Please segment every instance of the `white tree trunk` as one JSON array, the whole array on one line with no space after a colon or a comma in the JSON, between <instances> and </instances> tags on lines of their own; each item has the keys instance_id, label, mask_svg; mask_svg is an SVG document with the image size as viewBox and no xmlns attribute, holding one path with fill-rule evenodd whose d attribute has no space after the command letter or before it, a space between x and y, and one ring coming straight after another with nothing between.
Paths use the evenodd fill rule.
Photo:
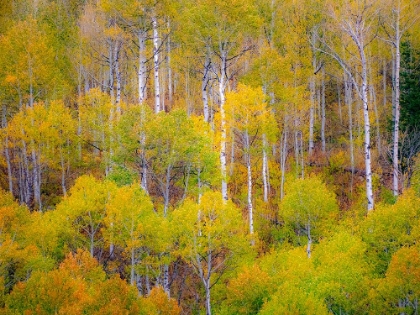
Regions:
<instances>
[{"instance_id":1,"label":"white tree trunk","mask_svg":"<svg viewBox=\"0 0 420 315\"><path fill-rule=\"evenodd\" d=\"M41 193L41 189L40 166L37 154L35 149L35 145L33 141L31 142L32 152L31 150L32 169L33 190L34 194L34 205L37 205L39 211L42 211Z\"/></svg>"},{"instance_id":2,"label":"white tree trunk","mask_svg":"<svg viewBox=\"0 0 420 315\"><path fill-rule=\"evenodd\" d=\"M353 100L352 96L353 86L350 78L347 78L347 75L344 76L345 98L345 103L347 104L348 108L348 118L349 140L350 157L351 169L351 178L350 189L352 195L353 187L353 183L355 166L354 157L354 151L353 130L352 107Z\"/></svg>"},{"instance_id":3,"label":"white tree trunk","mask_svg":"<svg viewBox=\"0 0 420 315\"><path fill-rule=\"evenodd\" d=\"M245 131L244 134L245 150L247 169L247 198L248 208L249 224L249 228L250 234L251 236L254 232L253 212L252 195L252 172L251 165L250 144L249 135L248 131Z\"/></svg>"},{"instance_id":4,"label":"white tree trunk","mask_svg":"<svg viewBox=\"0 0 420 315\"><path fill-rule=\"evenodd\" d=\"M60 155L61 173L61 184L62 188L63 196L66 196L67 195L66 184L65 175L66 177L66 168L64 160L63 152L63 148L61 146L60 151Z\"/></svg>"},{"instance_id":5,"label":"white tree trunk","mask_svg":"<svg viewBox=\"0 0 420 315\"><path fill-rule=\"evenodd\" d=\"M310 103L311 101L309 116L309 150L309 155L312 155L314 148L314 123L315 117L314 117L316 93L316 83L315 74L317 70L317 61L315 53L315 51L313 51L312 64L312 66L314 73L311 77L310 82ZM315 29L312 33L311 41L312 41L311 45L315 48L316 40L316 36Z\"/></svg>"},{"instance_id":6,"label":"white tree trunk","mask_svg":"<svg viewBox=\"0 0 420 315\"><path fill-rule=\"evenodd\" d=\"M308 220L308 222L306 226L308 240L306 252L307 252L307 257L310 258L311 258L311 248L312 242L311 231L311 227L310 220Z\"/></svg>"},{"instance_id":7,"label":"white tree trunk","mask_svg":"<svg viewBox=\"0 0 420 315\"><path fill-rule=\"evenodd\" d=\"M146 61L146 40L147 34L145 30L140 30L138 34L139 49L139 53L138 76L138 100L140 104L144 102L146 98L146 80L147 76Z\"/></svg>"},{"instance_id":8,"label":"white tree trunk","mask_svg":"<svg viewBox=\"0 0 420 315\"><path fill-rule=\"evenodd\" d=\"M4 151L5 156L6 160L7 169L8 179L9 190L12 195L13 193L13 180L11 164L9 150L8 137L6 133L4 140L5 140ZM7 126L7 122L6 113L7 110L5 105L3 105L2 108L2 128L5 130Z\"/></svg>"},{"instance_id":9,"label":"white tree trunk","mask_svg":"<svg viewBox=\"0 0 420 315\"><path fill-rule=\"evenodd\" d=\"M263 188L263 194L264 202L267 203L268 201L268 196L270 187L269 186L269 179L267 151L268 147L266 136L267 135L263 134L263 163L262 168Z\"/></svg>"},{"instance_id":10,"label":"white tree trunk","mask_svg":"<svg viewBox=\"0 0 420 315\"><path fill-rule=\"evenodd\" d=\"M367 63L365 54L364 49L364 43L361 37L357 42L362 68L362 88L361 93L363 105L364 127L364 133L365 137L364 146L365 161L366 183L366 191L368 206L368 211L373 210L374 206L374 202L372 182L371 158L370 125L369 114L368 97L367 92L368 86L367 67Z\"/></svg>"},{"instance_id":11,"label":"white tree trunk","mask_svg":"<svg viewBox=\"0 0 420 315\"><path fill-rule=\"evenodd\" d=\"M115 99L117 115L121 116L121 81L120 60L121 43L117 40L115 43L114 52L114 68L116 80L116 99Z\"/></svg>"},{"instance_id":12,"label":"white tree trunk","mask_svg":"<svg viewBox=\"0 0 420 315\"><path fill-rule=\"evenodd\" d=\"M321 93L321 140L322 152L326 154L326 143L325 135L326 115L326 110L325 105L326 107L325 98L325 69L323 66L322 70L322 74Z\"/></svg>"},{"instance_id":13,"label":"white tree trunk","mask_svg":"<svg viewBox=\"0 0 420 315\"><path fill-rule=\"evenodd\" d=\"M397 18L397 22L395 26L395 75L394 80L395 84L394 89L395 93L394 114L393 143L393 190L394 196L398 196L399 192L399 168L398 155L399 133L400 105L400 40L399 17L399 10L397 10L398 14Z\"/></svg>"},{"instance_id":14,"label":"white tree trunk","mask_svg":"<svg viewBox=\"0 0 420 315\"><path fill-rule=\"evenodd\" d=\"M161 110L160 94L159 73L159 41L158 32L157 17L153 15L152 19L153 35L153 44L154 50L153 48L154 70L154 81L155 103L155 113L159 113L162 109Z\"/></svg>"},{"instance_id":15,"label":"white tree trunk","mask_svg":"<svg viewBox=\"0 0 420 315\"><path fill-rule=\"evenodd\" d=\"M222 195L224 200L228 200L227 182L226 165L227 167L226 158L226 118L224 104L225 106L225 89L227 84L225 80L227 77L226 72L227 62L226 51L221 50L221 68L219 82L220 109L221 129L221 134L220 157L221 168L222 182Z\"/></svg>"},{"instance_id":16,"label":"white tree trunk","mask_svg":"<svg viewBox=\"0 0 420 315\"><path fill-rule=\"evenodd\" d=\"M167 56L166 58L167 62L167 66L168 86L168 94L169 106L173 105L172 104L173 90L172 81L172 77L171 58L171 39L170 34L168 34L167 41ZM170 22L169 17L167 23L168 32L170 32L171 31L170 26Z\"/></svg>"},{"instance_id":17,"label":"white tree trunk","mask_svg":"<svg viewBox=\"0 0 420 315\"><path fill-rule=\"evenodd\" d=\"M208 99L207 89L209 84L210 74L211 61L210 56L208 51L207 50L206 57L204 67L204 71L202 81L202 88L201 86L202 93L203 107L204 117L205 122L209 122L210 117Z\"/></svg>"},{"instance_id":18,"label":"white tree trunk","mask_svg":"<svg viewBox=\"0 0 420 315\"><path fill-rule=\"evenodd\" d=\"M287 118L285 116L285 121L284 128L282 136L282 139L280 151L280 156L281 164L280 162L281 172L280 193L280 199L281 201L284 197L284 187L285 179L286 163L288 152L287 142L288 138L287 122Z\"/></svg>"},{"instance_id":19,"label":"white tree trunk","mask_svg":"<svg viewBox=\"0 0 420 315\"><path fill-rule=\"evenodd\" d=\"M134 285L136 282L135 265L136 261L135 256L135 251L134 246L131 250L131 258L130 275L130 284L134 286Z\"/></svg>"},{"instance_id":20,"label":"white tree trunk","mask_svg":"<svg viewBox=\"0 0 420 315\"><path fill-rule=\"evenodd\" d=\"M164 265L163 280L163 286L164 290L168 297L170 297L169 277L169 265L167 264Z\"/></svg>"}]
</instances>

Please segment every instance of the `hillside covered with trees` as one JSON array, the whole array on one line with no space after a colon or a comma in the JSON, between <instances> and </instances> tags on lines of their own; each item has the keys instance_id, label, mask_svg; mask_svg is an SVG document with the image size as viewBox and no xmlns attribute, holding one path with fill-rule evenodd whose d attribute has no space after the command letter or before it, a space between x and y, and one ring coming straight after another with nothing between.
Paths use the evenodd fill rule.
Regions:
<instances>
[{"instance_id":1,"label":"hillside covered with trees","mask_svg":"<svg viewBox=\"0 0 420 315\"><path fill-rule=\"evenodd\" d=\"M19 0L0 0L0 314L419 314L420 289L420 0L397 0Z\"/></svg>"}]
</instances>

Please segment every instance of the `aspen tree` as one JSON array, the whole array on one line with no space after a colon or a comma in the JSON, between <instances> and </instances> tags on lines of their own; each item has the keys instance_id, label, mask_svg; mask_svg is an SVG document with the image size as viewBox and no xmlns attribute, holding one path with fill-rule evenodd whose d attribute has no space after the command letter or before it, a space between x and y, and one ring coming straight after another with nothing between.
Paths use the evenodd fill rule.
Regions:
<instances>
[{"instance_id":1,"label":"aspen tree","mask_svg":"<svg viewBox=\"0 0 420 315\"><path fill-rule=\"evenodd\" d=\"M378 27L377 22L378 13L375 1L362 2L360 1L345 0L340 2L327 3L327 7L329 19L327 23L328 32L320 40L322 47L319 49L337 61L343 69L350 77L362 103L363 108L364 130L364 141L363 145L364 149L365 171L367 206L368 211L373 210L374 206L372 163L370 129L371 129L370 118L370 108L368 100L368 62L367 58L366 47L375 38L375 29ZM337 34L341 34L340 39L344 45L352 45L352 52L357 54L358 60L356 65L352 64L348 58L339 52L337 48L333 46L337 38Z\"/></svg>"},{"instance_id":2,"label":"aspen tree","mask_svg":"<svg viewBox=\"0 0 420 315\"><path fill-rule=\"evenodd\" d=\"M393 69L395 69L393 73L393 91L394 95L393 102L393 126L392 157L393 179L393 192L394 196L398 196L400 192L399 182L399 145L400 123L400 96L401 92L400 83L401 61L401 42L402 38L419 19L420 9L420 5L419 1L391 0L385 2L386 9L384 10L382 28L385 34L383 39L393 48Z\"/></svg>"}]
</instances>

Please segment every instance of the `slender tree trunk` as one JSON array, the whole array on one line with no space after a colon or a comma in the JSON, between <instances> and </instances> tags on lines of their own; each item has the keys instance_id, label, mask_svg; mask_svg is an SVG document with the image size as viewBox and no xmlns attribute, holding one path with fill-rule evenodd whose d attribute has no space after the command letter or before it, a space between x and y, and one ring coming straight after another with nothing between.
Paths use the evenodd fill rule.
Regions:
<instances>
[{"instance_id":1,"label":"slender tree trunk","mask_svg":"<svg viewBox=\"0 0 420 315\"><path fill-rule=\"evenodd\" d=\"M158 32L157 17L153 15L152 19L153 35L153 44L154 50L153 48L154 70L154 79L155 101L155 113L159 113L162 109L161 108L160 94L159 73L159 41Z\"/></svg>"},{"instance_id":2,"label":"slender tree trunk","mask_svg":"<svg viewBox=\"0 0 420 315\"><path fill-rule=\"evenodd\" d=\"M341 90L341 83L339 82L337 82L337 96L338 104L339 114L340 124L344 123L343 122L342 113L342 107Z\"/></svg>"},{"instance_id":3,"label":"slender tree trunk","mask_svg":"<svg viewBox=\"0 0 420 315\"><path fill-rule=\"evenodd\" d=\"M285 116L285 121L284 128L282 136L282 140L280 154L281 177L280 188L280 199L281 201L284 197L284 185L285 181L286 163L288 152L287 142L288 138L287 122L287 118Z\"/></svg>"},{"instance_id":4,"label":"slender tree trunk","mask_svg":"<svg viewBox=\"0 0 420 315\"><path fill-rule=\"evenodd\" d=\"M5 155L7 168L8 180L8 184L10 193L13 194L13 180L11 163L9 151L9 142L8 135L6 134L4 139L5 139L4 153ZM2 108L2 127L5 131L7 127L7 109L5 105L3 105Z\"/></svg>"},{"instance_id":5,"label":"slender tree trunk","mask_svg":"<svg viewBox=\"0 0 420 315\"><path fill-rule=\"evenodd\" d=\"M146 265L146 272L145 279L145 283L147 294L148 296L150 293L151 289L149 273L149 267L150 266Z\"/></svg>"},{"instance_id":6,"label":"slender tree trunk","mask_svg":"<svg viewBox=\"0 0 420 315\"><path fill-rule=\"evenodd\" d=\"M115 96L114 81L114 77L113 73L114 69L114 64L113 49L113 45L114 41L112 40L108 40L109 47L108 50L108 60L109 66L108 79L109 93L111 98L111 102L114 106L115 102Z\"/></svg>"},{"instance_id":7,"label":"slender tree trunk","mask_svg":"<svg viewBox=\"0 0 420 315\"><path fill-rule=\"evenodd\" d=\"M211 315L211 300L210 289L210 285L209 281L205 281L205 285L206 299L206 315Z\"/></svg>"},{"instance_id":8,"label":"slender tree trunk","mask_svg":"<svg viewBox=\"0 0 420 315\"><path fill-rule=\"evenodd\" d=\"M367 67L367 63L365 54L364 49L364 44L361 38L357 43L362 66L362 88L361 93L363 105L364 127L365 140L364 143L365 165L366 177L366 191L368 206L368 211L373 210L374 206L373 190L372 183L371 156L370 128L369 111L367 91L368 87Z\"/></svg>"},{"instance_id":9,"label":"slender tree trunk","mask_svg":"<svg viewBox=\"0 0 420 315\"><path fill-rule=\"evenodd\" d=\"M325 105L326 107L325 98L325 69L323 66L322 73L321 93L321 139L322 151L325 155L326 151L326 143L325 135L326 115L326 110Z\"/></svg>"},{"instance_id":10,"label":"slender tree trunk","mask_svg":"<svg viewBox=\"0 0 420 315\"><path fill-rule=\"evenodd\" d=\"M138 100L141 105L145 100L146 96L146 78L147 74L146 63L146 40L147 34L145 30L141 29L138 33L139 53L138 76Z\"/></svg>"},{"instance_id":11,"label":"slender tree trunk","mask_svg":"<svg viewBox=\"0 0 420 315\"><path fill-rule=\"evenodd\" d=\"M345 75L344 79L345 93L345 103L347 104L348 108L348 118L349 140L350 153L351 173L351 177L350 190L352 194L353 188L354 172L355 168L354 155L354 151L353 130L352 109L352 102L353 104L352 95L352 83L350 79Z\"/></svg>"},{"instance_id":12,"label":"slender tree trunk","mask_svg":"<svg viewBox=\"0 0 420 315\"><path fill-rule=\"evenodd\" d=\"M169 278L169 266L168 264L164 264L163 281L163 286L164 290L168 297L170 297L170 293Z\"/></svg>"},{"instance_id":13,"label":"slender tree trunk","mask_svg":"<svg viewBox=\"0 0 420 315\"><path fill-rule=\"evenodd\" d=\"M131 258L130 275L130 284L133 285L134 285L136 281L135 266L136 262L135 255L135 251L134 246L131 250Z\"/></svg>"},{"instance_id":14,"label":"slender tree trunk","mask_svg":"<svg viewBox=\"0 0 420 315\"><path fill-rule=\"evenodd\" d=\"M167 66L168 86L168 96L169 106L173 105L172 104L173 90L172 76L171 59L171 40L170 31L171 33L170 25L170 21L168 17L167 25L168 31L169 33L167 37L167 54L166 58L167 62Z\"/></svg>"},{"instance_id":15,"label":"slender tree trunk","mask_svg":"<svg viewBox=\"0 0 420 315\"><path fill-rule=\"evenodd\" d=\"M61 184L62 188L63 196L66 196L67 195L66 184L65 176L66 174L66 169L63 154L63 149L61 146L60 151L60 155L61 173Z\"/></svg>"},{"instance_id":16,"label":"slender tree trunk","mask_svg":"<svg viewBox=\"0 0 420 315\"><path fill-rule=\"evenodd\" d=\"M270 186L269 188L270 182L269 184L268 165L267 150L268 146L266 136L266 134L263 134L263 163L262 168L263 188L263 199L266 204L268 201L268 197Z\"/></svg>"},{"instance_id":17,"label":"slender tree trunk","mask_svg":"<svg viewBox=\"0 0 420 315\"><path fill-rule=\"evenodd\" d=\"M22 187L23 185L22 194L22 199L25 204L29 206L32 196L33 188L31 191L31 186L33 187L30 174L28 156L26 141L22 140L22 149L21 156L23 161L22 170ZM24 134L22 129L22 134Z\"/></svg>"},{"instance_id":18,"label":"slender tree trunk","mask_svg":"<svg viewBox=\"0 0 420 315\"><path fill-rule=\"evenodd\" d=\"M316 95L315 86L315 79L314 75L311 79L310 84L310 98L311 104L309 114L309 151L309 155L312 155L314 150L314 123L315 117L314 113L315 109L315 99Z\"/></svg>"},{"instance_id":19,"label":"slender tree trunk","mask_svg":"<svg viewBox=\"0 0 420 315\"><path fill-rule=\"evenodd\" d=\"M164 194L164 217L168 216L167 215L167 212L169 205L170 184L171 175L172 165L170 165L167 167L166 174L166 178L164 190L163 196Z\"/></svg>"},{"instance_id":20,"label":"slender tree trunk","mask_svg":"<svg viewBox=\"0 0 420 315\"><path fill-rule=\"evenodd\" d=\"M399 133L400 105L400 40L399 17L399 10L397 10L398 14L397 19L395 30L395 67L394 80L395 84L394 89L395 96L394 109L393 144L393 190L394 196L398 196L399 192L399 170L398 155Z\"/></svg>"},{"instance_id":21,"label":"slender tree trunk","mask_svg":"<svg viewBox=\"0 0 420 315\"><path fill-rule=\"evenodd\" d=\"M140 152L141 166L141 185L142 189L147 193L145 194L149 194L147 182L148 168L147 162L145 154L146 138L146 133L143 129L146 121L146 113L145 108L146 104L140 103L141 109L140 119L140 123L142 130L140 134L140 146L141 154Z\"/></svg>"},{"instance_id":22,"label":"slender tree trunk","mask_svg":"<svg viewBox=\"0 0 420 315\"><path fill-rule=\"evenodd\" d=\"M202 88L201 86L202 93L203 107L204 117L205 122L209 122L210 117L208 99L207 88L208 88L210 76L211 62L209 51L209 49L207 49L204 67L202 82Z\"/></svg>"},{"instance_id":23,"label":"slender tree trunk","mask_svg":"<svg viewBox=\"0 0 420 315\"><path fill-rule=\"evenodd\" d=\"M247 199L248 207L249 225L249 229L251 236L254 232L253 212L252 195L252 174L251 163L250 148L250 144L249 135L248 131L244 131L245 149L246 153L245 154L246 158L247 170Z\"/></svg>"},{"instance_id":24,"label":"slender tree trunk","mask_svg":"<svg viewBox=\"0 0 420 315\"><path fill-rule=\"evenodd\" d=\"M312 66L314 73L311 77L310 82L310 103L311 101L309 116L309 150L309 155L312 155L314 148L314 125L315 117L314 113L315 109L316 91L316 81L315 74L317 70L317 61L315 53L313 50L312 55L313 53L312 62ZM313 30L311 40L312 38L312 46L315 47L316 41L316 32L314 31Z\"/></svg>"},{"instance_id":25,"label":"slender tree trunk","mask_svg":"<svg viewBox=\"0 0 420 315\"><path fill-rule=\"evenodd\" d=\"M121 84L122 78L121 80L120 61L120 55L121 47L122 43L121 42L117 40L115 43L114 52L114 68L116 80L116 101L115 99L116 107L116 111L118 116L122 115L121 114Z\"/></svg>"},{"instance_id":26,"label":"slender tree trunk","mask_svg":"<svg viewBox=\"0 0 420 315\"><path fill-rule=\"evenodd\" d=\"M225 80L227 79L226 69L227 67L227 55L226 57L227 52L225 50L221 49L220 53L221 57L221 68L219 82L220 109L221 123L221 136L220 159L221 166L222 184L222 195L224 200L228 200L228 198L226 168L226 118L224 104L225 106L225 90L227 83Z\"/></svg>"},{"instance_id":27,"label":"slender tree trunk","mask_svg":"<svg viewBox=\"0 0 420 315\"><path fill-rule=\"evenodd\" d=\"M33 183L34 201L34 203L38 206L38 210L42 212L41 191L41 184L40 171L40 167L36 151L35 150L35 145L32 140L31 145L32 149L31 150L31 157L33 170L32 168Z\"/></svg>"},{"instance_id":28,"label":"slender tree trunk","mask_svg":"<svg viewBox=\"0 0 420 315\"><path fill-rule=\"evenodd\" d=\"M310 220L308 220L307 225L306 225L308 241L307 246L306 253L307 251L307 257L310 258L311 258L311 248L312 242L311 231L311 227Z\"/></svg>"}]
</instances>

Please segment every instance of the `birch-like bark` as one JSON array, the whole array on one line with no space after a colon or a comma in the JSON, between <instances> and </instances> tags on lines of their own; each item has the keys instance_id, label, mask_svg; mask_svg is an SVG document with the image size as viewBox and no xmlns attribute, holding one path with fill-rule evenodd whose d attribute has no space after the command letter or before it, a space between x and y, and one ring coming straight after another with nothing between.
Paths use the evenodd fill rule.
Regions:
<instances>
[{"instance_id":1,"label":"birch-like bark","mask_svg":"<svg viewBox=\"0 0 420 315\"><path fill-rule=\"evenodd\" d=\"M249 134L247 130L244 133L245 154L246 158L247 170L247 198L248 208L249 224L249 228L250 234L251 236L254 232L253 212L252 195L252 173L251 166L250 145Z\"/></svg>"},{"instance_id":2,"label":"birch-like bark","mask_svg":"<svg viewBox=\"0 0 420 315\"><path fill-rule=\"evenodd\" d=\"M350 77L349 79L347 75L344 76L345 98L345 102L348 107L348 118L349 140L350 153L351 173L351 177L350 190L352 194L353 188L353 184L355 167L354 156L354 146L353 135L352 102L353 104L352 95L352 83Z\"/></svg>"},{"instance_id":3,"label":"birch-like bark","mask_svg":"<svg viewBox=\"0 0 420 315\"><path fill-rule=\"evenodd\" d=\"M120 56L121 46L122 44L117 40L115 44L114 51L114 68L116 80L116 99L115 99L117 115L120 116L121 114L121 81L120 60Z\"/></svg>"},{"instance_id":4,"label":"birch-like bark","mask_svg":"<svg viewBox=\"0 0 420 315\"><path fill-rule=\"evenodd\" d=\"M311 226L309 218L306 227L308 240L306 252L307 252L307 257L310 258L311 258L311 247L312 243L311 230Z\"/></svg>"},{"instance_id":5,"label":"birch-like bark","mask_svg":"<svg viewBox=\"0 0 420 315\"><path fill-rule=\"evenodd\" d=\"M314 148L314 123L315 117L314 117L316 93L316 83L315 74L317 70L317 61L315 53L315 51L313 51L312 64L312 66L314 73L311 77L310 82L310 100L311 106L310 104L309 119L309 147L308 149L309 155L312 155ZM312 43L311 42L312 47L315 47L316 42L315 31L314 32L313 30L311 39Z\"/></svg>"},{"instance_id":6,"label":"birch-like bark","mask_svg":"<svg viewBox=\"0 0 420 315\"><path fill-rule=\"evenodd\" d=\"M209 122L210 117L208 99L207 89L209 84L211 65L211 61L209 51L209 49L207 49L204 66L203 76L202 81L202 85L201 87L203 104L204 120L207 122Z\"/></svg>"},{"instance_id":7,"label":"birch-like bark","mask_svg":"<svg viewBox=\"0 0 420 315\"><path fill-rule=\"evenodd\" d=\"M358 49L361 62L362 69L362 73L361 77L362 81L362 86L361 93L363 105L364 127L364 137L365 135L364 144L365 163L366 179L366 190L368 206L368 211L373 210L374 206L373 190L372 183L371 157L370 126L369 113L368 98L367 91L368 87L367 66L367 62L364 49L365 48L363 39L360 35L359 37L355 37Z\"/></svg>"},{"instance_id":8,"label":"birch-like bark","mask_svg":"<svg viewBox=\"0 0 420 315\"><path fill-rule=\"evenodd\" d=\"M23 162L21 174L22 181L21 185L22 189L22 195L21 202L26 203L24 204L29 205L32 196L32 192L31 188L32 184L29 167L28 154L26 142L22 139L22 150L21 155ZM23 129L21 132L22 132L23 135Z\"/></svg>"},{"instance_id":9,"label":"birch-like bark","mask_svg":"<svg viewBox=\"0 0 420 315\"><path fill-rule=\"evenodd\" d=\"M109 40L108 42L109 46L108 53L108 61L109 65L108 78L108 83L109 91L111 99L111 103L114 104L115 104L115 96L114 81L114 77L113 73L114 65L113 50L112 48L113 40Z\"/></svg>"},{"instance_id":10,"label":"birch-like bark","mask_svg":"<svg viewBox=\"0 0 420 315\"><path fill-rule=\"evenodd\" d=\"M61 184L62 188L63 196L66 196L67 195L66 182L65 177L66 179L66 168L64 160L63 152L63 148L61 146L60 151L60 156L61 174Z\"/></svg>"},{"instance_id":11,"label":"birch-like bark","mask_svg":"<svg viewBox=\"0 0 420 315\"><path fill-rule=\"evenodd\" d=\"M339 82L337 82L337 97L339 113L340 124L344 123L343 122L342 111L342 107L341 90L341 83Z\"/></svg>"},{"instance_id":12,"label":"birch-like bark","mask_svg":"<svg viewBox=\"0 0 420 315\"><path fill-rule=\"evenodd\" d=\"M346 17L336 17L334 12L331 12L342 31L348 35L356 46L358 54L358 60L360 63L360 71L356 72L342 57L335 51L324 41L323 43L329 48L323 51L335 59L342 67L344 71L348 74L357 90L359 96L362 102L364 127L364 158L365 162L367 209L369 211L373 210L374 206L374 202L372 182L371 153L370 130L368 95L368 80L367 63L365 51L365 37L369 28L365 15L369 15L368 10L371 7L364 6L359 15L355 14L350 14Z\"/></svg>"},{"instance_id":13,"label":"birch-like bark","mask_svg":"<svg viewBox=\"0 0 420 315\"><path fill-rule=\"evenodd\" d=\"M139 54L138 75L138 98L139 104L141 104L145 101L146 97L146 80L147 76L146 61L146 41L147 33L145 30L141 29L138 33Z\"/></svg>"},{"instance_id":14,"label":"birch-like bark","mask_svg":"<svg viewBox=\"0 0 420 315\"><path fill-rule=\"evenodd\" d=\"M326 107L325 98L325 69L323 66L322 70L322 74L321 91L321 142L322 152L326 154L326 143L325 135L326 115L326 110L325 105Z\"/></svg>"},{"instance_id":15,"label":"birch-like bark","mask_svg":"<svg viewBox=\"0 0 420 315\"><path fill-rule=\"evenodd\" d=\"M13 180L11 163L10 158L8 138L8 136L6 133L5 137L4 142L5 140L4 152L6 160L7 169L8 179L9 190L12 195L13 193ZM2 108L2 128L5 130L7 126L7 109L5 105L3 105Z\"/></svg>"},{"instance_id":16,"label":"birch-like bark","mask_svg":"<svg viewBox=\"0 0 420 315\"><path fill-rule=\"evenodd\" d=\"M158 30L157 17L153 15L152 19L153 37L153 49L154 71L154 81L155 103L155 113L159 113L162 109L161 110L160 94L159 73L159 43Z\"/></svg>"},{"instance_id":17,"label":"birch-like bark","mask_svg":"<svg viewBox=\"0 0 420 315\"><path fill-rule=\"evenodd\" d=\"M135 251L134 246L131 250L131 258L130 275L130 283L133 287L136 282L137 278L136 279L135 268L136 260L135 255Z\"/></svg>"},{"instance_id":18,"label":"birch-like bark","mask_svg":"<svg viewBox=\"0 0 420 315\"><path fill-rule=\"evenodd\" d=\"M225 89L227 84L226 82L227 76L226 72L227 64L227 55L226 57L227 52L221 48L220 54L221 60L221 68L219 82L220 109L221 123L221 135L220 158L221 167L222 183L222 195L224 200L228 200L227 184L226 165L226 120L225 107L224 109L225 101Z\"/></svg>"},{"instance_id":19,"label":"birch-like bark","mask_svg":"<svg viewBox=\"0 0 420 315\"><path fill-rule=\"evenodd\" d=\"M281 172L280 193L280 199L281 201L284 197L284 188L285 178L286 164L288 149L287 144L288 136L287 123L287 119L285 116L285 121L284 128L282 136L282 142L280 145L280 162Z\"/></svg>"},{"instance_id":20,"label":"birch-like bark","mask_svg":"<svg viewBox=\"0 0 420 315\"><path fill-rule=\"evenodd\" d=\"M171 38L170 33L171 31L170 26L170 21L168 17L167 25L168 31L169 33L167 37L167 54L166 58L167 62L167 66L168 86L168 94L169 106L173 105L172 104L173 92L172 74L171 61Z\"/></svg>"},{"instance_id":21,"label":"birch-like bark","mask_svg":"<svg viewBox=\"0 0 420 315\"><path fill-rule=\"evenodd\" d=\"M33 141L31 141L31 145L32 149L31 150L32 172L33 187L34 199L34 204L38 206L38 211L42 211L41 190L41 179L40 174L41 176L40 166L37 154L35 149L35 145Z\"/></svg>"},{"instance_id":22,"label":"birch-like bark","mask_svg":"<svg viewBox=\"0 0 420 315\"><path fill-rule=\"evenodd\" d=\"M369 88L369 92L371 101L372 102L375 116L376 142L378 154L380 157L382 148L381 145L381 139L380 124L380 120L378 108L377 103L377 98L376 94L375 87L372 81L371 80L372 83Z\"/></svg>"},{"instance_id":23,"label":"birch-like bark","mask_svg":"<svg viewBox=\"0 0 420 315\"><path fill-rule=\"evenodd\" d=\"M399 133L400 105L400 37L400 29L399 24L400 16L400 12L399 7L396 11L397 16L395 26L395 43L394 41L395 54L394 93L395 91L394 108L394 115L393 138L393 192L394 196L398 196L399 192L399 170L398 155Z\"/></svg>"},{"instance_id":24,"label":"birch-like bark","mask_svg":"<svg viewBox=\"0 0 420 315\"><path fill-rule=\"evenodd\" d=\"M164 203L164 217L166 217L169 204L170 185L170 184L172 165L168 165L166 172L166 177L163 191Z\"/></svg>"},{"instance_id":25,"label":"birch-like bark","mask_svg":"<svg viewBox=\"0 0 420 315\"><path fill-rule=\"evenodd\" d=\"M164 268L163 275L163 286L164 290L168 297L170 297L170 293L169 278L169 266L170 265L166 264L162 267Z\"/></svg>"},{"instance_id":26,"label":"birch-like bark","mask_svg":"<svg viewBox=\"0 0 420 315\"><path fill-rule=\"evenodd\" d=\"M313 155L312 154L314 150L314 124L315 116L314 118L316 92L315 89L315 78L313 75L310 82L310 100L311 104L309 114L309 147L308 149L309 155Z\"/></svg>"},{"instance_id":27,"label":"birch-like bark","mask_svg":"<svg viewBox=\"0 0 420 315\"><path fill-rule=\"evenodd\" d=\"M263 163L262 168L263 188L263 199L266 204L268 201L268 196L270 188L269 178L268 163L267 152L268 146L266 136L264 133L262 137L263 141Z\"/></svg>"}]
</instances>

